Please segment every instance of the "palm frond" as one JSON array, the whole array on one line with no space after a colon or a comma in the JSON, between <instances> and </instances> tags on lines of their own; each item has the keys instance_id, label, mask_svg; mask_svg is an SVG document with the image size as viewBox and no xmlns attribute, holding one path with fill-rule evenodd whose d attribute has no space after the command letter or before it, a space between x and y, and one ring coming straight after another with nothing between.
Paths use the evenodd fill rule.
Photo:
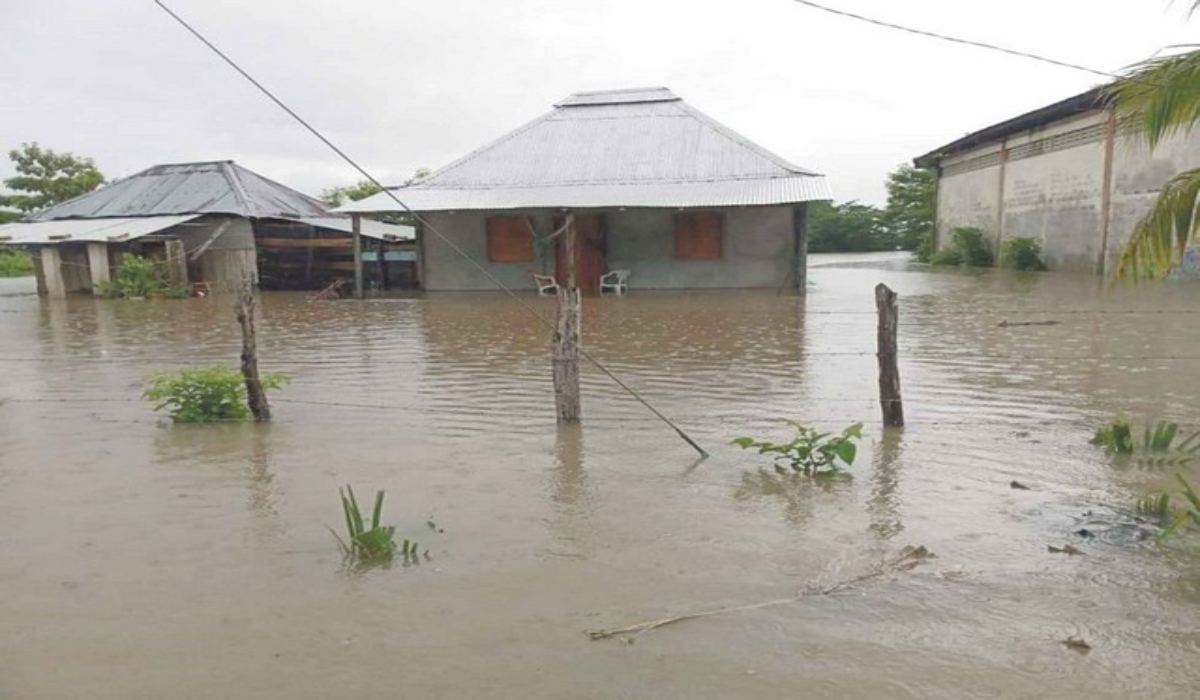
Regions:
<instances>
[{"instance_id":1,"label":"palm frond","mask_svg":"<svg viewBox=\"0 0 1200 700\"><path fill-rule=\"evenodd\" d=\"M1114 273L1116 278L1163 278L1181 263L1188 243L1200 227L1200 168L1181 172L1165 185L1150 211L1137 224L1130 238L1118 256ZM1197 92L1197 108L1200 109L1200 92Z\"/></svg>"},{"instance_id":2,"label":"palm frond","mask_svg":"<svg viewBox=\"0 0 1200 700\"><path fill-rule=\"evenodd\" d=\"M1153 58L1135 65L1129 73L1108 88L1108 92L1114 99L1114 109L1121 124L1135 132L1144 135L1152 149L1173 133L1185 131L1200 122L1200 50L1185 53ZM1200 0L1196 0L1193 9L1200 8Z\"/></svg>"}]
</instances>

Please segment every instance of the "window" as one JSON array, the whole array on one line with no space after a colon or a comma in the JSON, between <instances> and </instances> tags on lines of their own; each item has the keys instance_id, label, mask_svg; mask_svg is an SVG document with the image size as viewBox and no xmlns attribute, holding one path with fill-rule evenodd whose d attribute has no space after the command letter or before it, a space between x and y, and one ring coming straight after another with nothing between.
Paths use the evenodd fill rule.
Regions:
<instances>
[{"instance_id":1,"label":"window","mask_svg":"<svg viewBox=\"0 0 1200 700\"><path fill-rule=\"evenodd\" d=\"M486 224L487 246L488 261L500 263L521 263L534 261L533 234L526 218L515 216L488 217Z\"/></svg>"},{"instance_id":2,"label":"window","mask_svg":"<svg viewBox=\"0 0 1200 700\"><path fill-rule=\"evenodd\" d=\"M716 260L722 258L723 215L719 212L683 212L675 214L674 245L674 257L678 260Z\"/></svg>"}]
</instances>

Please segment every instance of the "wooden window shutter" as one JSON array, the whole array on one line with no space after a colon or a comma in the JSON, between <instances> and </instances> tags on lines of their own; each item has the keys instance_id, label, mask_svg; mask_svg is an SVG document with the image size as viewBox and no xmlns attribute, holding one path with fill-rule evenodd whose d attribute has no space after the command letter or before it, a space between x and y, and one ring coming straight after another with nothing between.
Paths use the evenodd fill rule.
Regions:
<instances>
[{"instance_id":1,"label":"wooden window shutter","mask_svg":"<svg viewBox=\"0 0 1200 700\"><path fill-rule=\"evenodd\" d=\"M500 263L524 263L534 261L534 253L532 232L526 218L517 216L488 217L486 224L487 246L488 261Z\"/></svg>"},{"instance_id":2,"label":"wooden window shutter","mask_svg":"<svg viewBox=\"0 0 1200 700\"><path fill-rule=\"evenodd\" d=\"M716 260L722 258L723 215L719 212L709 212L683 212L675 214L674 251L675 258L681 260Z\"/></svg>"}]
</instances>

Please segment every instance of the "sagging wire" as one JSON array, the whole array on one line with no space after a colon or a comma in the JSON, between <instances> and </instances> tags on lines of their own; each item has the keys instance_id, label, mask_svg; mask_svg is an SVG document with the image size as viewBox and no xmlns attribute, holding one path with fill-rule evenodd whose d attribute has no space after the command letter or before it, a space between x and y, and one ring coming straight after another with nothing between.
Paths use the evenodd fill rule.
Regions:
<instances>
[{"instance_id":1,"label":"sagging wire","mask_svg":"<svg viewBox=\"0 0 1200 700\"><path fill-rule=\"evenodd\" d=\"M407 205L394 193L256 79L161 0L154 0L155 4L280 108L330 149L368 181L377 187L415 220L468 262L501 290L507 294L548 329L554 330L556 325L542 316L530 305L454 242ZM580 346L579 354L663 422L675 431L677 435L700 454L701 459L710 455L684 431Z\"/></svg>"},{"instance_id":2,"label":"sagging wire","mask_svg":"<svg viewBox=\"0 0 1200 700\"><path fill-rule=\"evenodd\" d=\"M831 14L871 24L876 26L949 42L998 52L1065 68L1076 70L1111 79L1120 79L1125 76L1115 73L1101 70L1024 51L1008 48L998 45L980 41L965 39L902 25L827 6L810 0L792 0L798 4Z\"/></svg>"}]
</instances>

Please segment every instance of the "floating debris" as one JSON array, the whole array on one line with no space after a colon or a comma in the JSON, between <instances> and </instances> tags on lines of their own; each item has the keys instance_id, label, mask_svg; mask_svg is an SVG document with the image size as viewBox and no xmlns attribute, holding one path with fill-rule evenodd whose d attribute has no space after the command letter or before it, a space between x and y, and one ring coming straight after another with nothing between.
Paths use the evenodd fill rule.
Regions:
<instances>
[{"instance_id":1,"label":"floating debris","mask_svg":"<svg viewBox=\"0 0 1200 700\"><path fill-rule=\"evenodd\" d=\"M1018 490L1030 490L1030 487L1018 481L1014 480L1010 482L1010 488Z\"/></svg>"},{"instance_id":2,"label":"floating debris","mask_svg":"<svg viewBox=\"0 0 1200 700\"><path fill-rule=\"evenodd\" d=\"M1068 544L1060 548L1053 545L1048 545L1047 550L1051 553L1063 553L1072 556L1082 556L1086 554L1077 548L1069 544Z\"/></svg>"},{"instance_id":3,"label":"floating debris","mask_svg":"<svg viewBox=\"0 0 1200 700\"><path fill-rule=\"evenodd\" d=\"M1092 649L1091 645L1086 641L1080 637L1073 635L1059 642L1071 650L1086 654Z\"/></svg>"}]
</instances>

